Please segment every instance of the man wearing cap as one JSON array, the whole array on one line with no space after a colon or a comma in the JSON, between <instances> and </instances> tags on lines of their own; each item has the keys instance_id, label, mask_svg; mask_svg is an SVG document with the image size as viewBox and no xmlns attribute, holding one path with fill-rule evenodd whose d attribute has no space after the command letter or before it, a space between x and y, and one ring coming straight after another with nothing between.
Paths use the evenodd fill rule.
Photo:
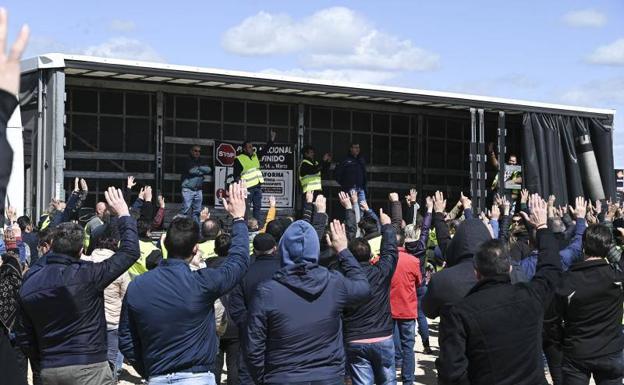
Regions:
<instances>
[{"instance_id":1,"label":"man wearing cap","mask_svg":"<svg viewBox=\"0 0 624 385\"><path fill-rule=\"evenodd\" d=\"M229 297L230 313L231 319L237 324L240 334L240 340L244 342L244 335L247 325L247 312L257 286L262 282L271 279L275 272L281 268L280 258L276 254L277 245L273 236L266 233L260 233L253 239L253 247L252 264L241 283L234 288ZM239 362L239 379L241 384L253 383L246 366L244 357L246 352L243 345L241 351L242 356Z\"/></svg>"}]
</instances>

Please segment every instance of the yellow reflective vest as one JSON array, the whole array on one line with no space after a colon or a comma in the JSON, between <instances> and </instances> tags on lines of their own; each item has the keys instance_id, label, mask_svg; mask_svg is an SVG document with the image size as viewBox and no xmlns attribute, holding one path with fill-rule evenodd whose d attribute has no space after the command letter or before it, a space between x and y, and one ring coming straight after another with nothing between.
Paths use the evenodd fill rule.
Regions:
<instances>
[{"instance_id":1,"label":"yellow reflective vest","mask_svg":"<svg viewBox=\"0 0 624 385\"><path fill-rule=\"evenodd\" d=\"M368 241L371 251L372 256L379 256L380 254L380 249L381 247L382 235L375 237L368 240Z\"/></svg>"},{"instance_id":2,"label":"yellow reflective vest","mask_svg":"<svg viewBox=\"0 0 624 385\"><path fill-rule=\"evenodd\" d=\"M207 241L200 243L198 243L198 248L201 254L201 258L204 259L210 258L217 257L216 253L215 252L215 240L207 240Z\"/></svg>"},{"instance_id":3,"label":"yellow reflective vest","mask_svg":"<svg viewBox=\"0 0 624 385\"><path fill-rule=\"evenodd\" d=\"M253 187L264 182L260 166L260 163L256 153L251 158L245 154L239 154L236 158L240 163L242 167L241 180L245 181L248 188Z\"/></svg>"},{"instance_id":4,"label":"yellow reflective vest","mask_svg":"<svg viewBox=\"0 0 624 385\"><path fill-rule=\"evenodd\" d=\"M321 172L316 172L318 173L302 176L301 173L299 178L303 192L305 193L309 191L322 191L322 183ZM318 166L318 162L316 161L313 162L307 159L303 159L301 164L308 164L314 167Z\"/></svg>"},{"instance_id":5,"label":"yellow reflective vest","mask_svg":"<svg viewBox=\"0 0 624 385\"><path fill-rule=\"evenodd\" d=\"M146 265L146 260L149 255L154 251L159 249L150 241L139 240L140 256L138 260L130 267L128 271L132 279L148 271Z\"/></svg>"}]
</instances>

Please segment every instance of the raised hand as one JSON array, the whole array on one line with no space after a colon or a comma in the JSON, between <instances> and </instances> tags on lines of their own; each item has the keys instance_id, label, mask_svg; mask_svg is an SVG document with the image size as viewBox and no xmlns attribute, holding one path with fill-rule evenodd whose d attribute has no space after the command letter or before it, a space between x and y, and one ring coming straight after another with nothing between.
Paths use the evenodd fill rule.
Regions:
<instances>
[{"instance_id":1,"label":"raised hand","mask_svg":"<svg viewBox=\"0 0 624 385\"><path fill-rule=\"evenodd\" d=\"M588 204L584 197L577 197L575 201L575 205L574 212L577 218L585 218L585 217L587 213L587 204Z\"/></svg>"},{"instance_id":2,"label":"raised hand","mask_svg":"<svg viewBox=\"0 0 624 385\"><path fill-rule=\"evenodd\" d=\"M132 189L136 184L134 176L128 176L127 179L127 187L128 189Z\"/></svg>"},{"instance_id":3,"label":"raised hand","mask_svg":"<svg viewBox=\"0 0 624 385\"><path fill-rule=\"evenodd\" d=\"M383 212L383 209L380 209L379 212L379 217L381 225L384 225L391 224L391 219L388 215Z\"/></svg>"},{"instance_id":4,"label":"raised hand","mask_svg":"<svg viewBox=\"0 0 624 385\"><path fill-rule=\"evenodd\" d=\"M270 137L272 142L275 141L276 136L277 134L275 130L271 129L270 133Z\"/></svg>"},{"instance_id":5,"label":"raised hand","mask_svg":"<svg viewBox=\"0 0 624 385\"><path fill-rule=\"evenodd\" d=\"M350 193L350 197L352 204L356 204L358 201L358 195L356 191L354 190L353 189Z\"/></svg>"},{"instance_id":6,"label":"raised hand","mask_svg":"<svg viewBox=\"0 0 624 385\"><path fill-rule=\"evenodd\" d=\"M527 189L522 189L521 192L521 203L528 203L529 197L529 193Z\"/></svg>"},{"instance_id":7,"label":"raised hand","mask_svg":"<svg viewBox=\"0 0 624 385\"><path fill-rule=\"evenodd\" d=\"M275 207L276 205L276 200L274 196L272 194L270 197L269 195L269 199L268 197L270 207Z\"/></svg>"},{"instance_id":8,"label":"raised hand","mask_svg":"<svg viewBox=\"0 0 624 385\"><path fill-rule=\"evenodd\" d=\"M126 202L123 195L122 191L113 187L109 187L105 192L105 196L107 203L109 207L116 215L120 217L125 216L129 216L129 210Z\"/></svg>"},{"instance_id":9,"label":"raised hand","mask_svg":"<svg viewBox=\"0 0 624 385\"><path fill-rule=\"evenodd\" d=\"M389 201L392 202L398 202L399 200L399 198L398 193L394 192L393 192L389 194Z\"/></svg>"},{"instance_id":10,"label":"raised hand","mask_svg":"<svg viewBox=\"0 0 624 385\"><path fill-rule=\"evenodd\" d=\"M88 187L87 183L85 179L80 179L80 186L82 190L82 191L86 192L88 191Z\"/></svg>"},{"instance_id":11,"label":"raised hand","mask_svg":"<svg viewBox=\"0 0 624 385\"><path fill-rule=\"evenodd\" d=\"M432 197L428 196L427 198L426 196L426 204L428 214L433 212L434 204L434 200Z\"/></svg>"},{"instance_id":12,"label":"raised hand","mask_svg":"<svg viewBox=\"0 0 624 385\"><path fill-rule=\"evenodd\" d=\"M138 198L144 200L145 198L145 187L142 187L138 195Z\"/></svg>"},{"instance_id":13,"label":"raised hand","mask_svg":"<svg viewBox=\"0 0 624 385\"><path fill-rule=\"evenodd\" d=\"M230 184L229 189L229 195L228 199L224 199L223 202L224 207L229 214L234 218L243 218L245 214L246 206L246 188L244 183L237 182Z\"/></svg>"},{"instance_id":14,"label":"raised hand","mask_svg":"<svg viewBox=\"0 0 624 385\"><path fill-rule=\"evenodd\" d=\"M17 217L16 210L14 207L10 206L8 206L5 211L6 211L6 216L9 220L12 223L16 221Z\"/></svg>"},{"instance_id":15,"label":"raised hand","mask_svg":"<svg viewBox=\"0 0 624 385\"><path fill-rule=\"evenodd\" d=\"M460 194L460 201L464 209L468 209L472 207L472 203L470 199L462 194L464 193L462 191Z\"/></svg>"},{"instance_id":16,"label":"raised hand","mask_svg":"<svg viewBox=\"0 0 624 385\"><path fill-rule=\"evenodd\" d=\"M340 193L339 191L339 199L342 206L346 209L352 209L352 202L348 194L346 193L341 191Z\"/></svg>"},{"instance_id":17,"label":"raised hand","mask_svg":"<svg viewBox=\"0 0 624 385\"><path fill-rule=\"evenodd\" d=\"M319 194L316 198L314 205L317 213L325 213L326 211L326 198L321 194Z\"/></svg>"},{"instance_id":18,"label":"raised hand","mask_svg":"<svg viewBox=\"0 0 624 385\"><path fill-rule=\"evenodd\" d=\"M410 189L409 198L411 202L416 202L417 198L417 190L415 189Z\"/></svg>"},{"instance_id":19,"label":"raised hand","mask_svg":"<svg viewBox=\"0 0 624 385\"><path fill-rule=\"evenodd\" d=\"M312 203L314 199L314 193L313 191L309 191L305 193L306 201L308 203Z\"/></svg>"},{"instance_id":20,"label":"raised hand","mask_svg":"<svg viewBox=\"0 0 624 385\"><path fill-rule=\"evenodd\" d=\"M504 212L504 215L509 215L510 213L511 204L507 198L508 197L502 197L502 204Z\"/></svg>"},{"instance_id":21,"label":"raised hand","mask_svg":"<svg viewBox=\"0 0 624 385\"><path fill-rule=\"evenodd\" d=\"M17 38L13 44L8 55L5 53L6 49L7 30L8 30L7 12L4 8L0 8L0 89L17 96L19 92L20 76L20 60L28 41L29 33L29 28L25 25L21 28Z\"/></svg>"},{"instance_id":22,"label":"raised hand","mask_svg":"<svg viewBox=\"0 0 624 385\"><path fill-rule=\"evenodd\" d=\"M79 179L77 176L74 181L74 190L72 191L77 192L81 191L80 190L79 185Z\"/></svg>"},{"instance_id":23,"label":"raised hand","mask_svg":"<svg viewBox=\"0 0 624 385\"><path fill-rule=\"evenodd\" d=\"M528 222L534 227L538 229L545 228L547 227L547 204L538 194L534 194L530 196L528 204L531 214L529 217L525 212L521 212L521 214L527 222Z\"/></svg>"},{"instance_id":24,"label":"raised hand","mask_svg":"<svg viewBox=\"0 0 624 385\"><path fill-rule=\"evenodd\" d=\"M204 222L210 218L210 212L208 207L204 206L201 211L200 214L199 219L200 217L200 222Z\"/></svg>"},{"instance_id":25,"label":"raised hand","mask_svg":"<svg viewBox=\"0 0 624 385\"><path fill-rule=\"evenodd\" d=\"M366 201L361 201L360 204L360 208L364 211L368 211L369 209L369 207Z\"/></svg>"},{"instance_id":26,"label":"raised hand","mask_svg":"<svg viewBox=\"0 0 624 385\"><path fill-rule=\"evenodd\" d=\"M549 197L548 202L548 206L550 207L554 207L554 204L556 200L556 197L555 196L551 194Z\"/></svg>"},{"instance_id":27,"label":"raised hand","mask_svg":"<svg viewBox=\"0 0 624 385\"><path fill-rule=\"evenodd\" d=\"M151 186L146 186L144 189L144 200L147 202L151 202L152 200L152 190Z\"/></svg>"},{"instance_id":28,"label":"raised hand","mask_svg":"<svg viewBox=\"0 0 624 385\"><path fill-rule=\"evenodd\" d=\"M330 233L326 235L327 241L330 246L338 253L339 253L347 249L348 243L345 227L341 222L337 220L333 220L330 224Z\"/></svg>"},{"instance_id":29,"label":"raised hand","mask_svg":"<svg viewBox=\"0 0 624 385\"><path fill-rule=\"evenodd\" d=\"M437 213L443 213L446 208L446 201L442 192L440 191L436 191L434 197L434 211Z\"/></svg>"},{"instance_id":30,"label":"raised hand","mask_svg":"<svg viewBox=\"0 0 624 385\"><path fill-rule=\"evenodd\" d=\"M501 208L497 205L495 203L492 207L490 214L490 219L493 220L499 220L501 214L500 209Z\"/></svg>"},{"instance_id":31,"label":"raised hand","mask_svg":"<svg viewBox=\"0 0 624 385\"><path fill-rule=\"evenodd\" d=\"M165 200L163 196L162 195L158 195L158 196L157 200L158 198L159 207L164 209L165 207Z\"/></svg>"}]
</instances>

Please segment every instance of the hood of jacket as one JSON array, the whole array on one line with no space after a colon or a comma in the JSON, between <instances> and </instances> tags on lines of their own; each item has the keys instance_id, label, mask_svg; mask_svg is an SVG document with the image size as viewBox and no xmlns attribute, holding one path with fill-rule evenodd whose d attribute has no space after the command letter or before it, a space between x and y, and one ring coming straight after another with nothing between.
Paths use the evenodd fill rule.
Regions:
<instances>
[{"instance_id":1,"label":"hood of jacket","mask_svg":"<svg viewBox=\"0 0 624 385\"><path fill-rule=\"evenodd\" d=\"M303 263L310 263L317 264L319 259L320 249L320 245L317 233L311 225L307 222L302 220L298 220L290 225L286 230L282 236L279 243L279 251L281 256L282 266L288 266Z\"/></svg>"},{"instance_id":2,"label":"hood of jacket","mask_svg":"<svg viewBox=\"0 0 624 385\"><path fill-rule=\"evenodd\" d=\"M330 272L325 268L314 263L302 262L292 265L287 265L274 274L273 279L285 286L300 296L307 300L314 300L320 296L328 285Z\"/></svg>"},{"instance_id":3,"label":"hood of jacket","mask_svg":"<svg viewBox=\"0 0 624 385\"><path fill-rule=\"evenodd\" d=\"M457 229L455 234L448 247L446 254L447 264L449 267L455 265L460 261L467 258L472 258L482 244L492 238L488 229L482 221L478 219L470 219L464 221Z\"/></svg>"}]
</instances>

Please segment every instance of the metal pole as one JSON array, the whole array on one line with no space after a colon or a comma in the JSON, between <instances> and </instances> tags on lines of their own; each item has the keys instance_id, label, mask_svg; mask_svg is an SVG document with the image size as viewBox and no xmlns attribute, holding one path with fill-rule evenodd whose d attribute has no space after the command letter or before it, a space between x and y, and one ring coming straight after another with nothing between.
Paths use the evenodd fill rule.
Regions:
<instances>
[{"instance_id":1,"label":"metal pole","mask_svg":"<svg viewBox=\"0 0 624 385\"><path fill-rule=\"evenodd\" d=\"M484 211L486 204L485 176L485 141L484 118L484 112L483 108L478 110L479 124L479 136L477 161L478 163L478 207L479 211Z\"/></svg>"},{"instance_id":2,"label":"metal pole","mask_svg":"<svg viewBox=\"0 0 624 385\"><path fill-rule=\"evenodd\" d=\"M36 143L36 155L32 164L35 169L35 196L34 219L37 220L43 213L44 208L43 197L43 152L45 129L45 117L43 108L43 99L44 95L43 86L43 71L39 71L38 83L37 112Z\"/></svg>"},{"instance_id":3,"label":"metal pole","mask_svg":"<svg viewBox=\"0 0 624 385\"><path fill-rule=\"evenodd\" d=\"M476 111L475 107L470 109L471 125L471 130L470 153L469 159L470 163L470 194L473 199L477 196L477 178L476 161L477 155L476 132L477 134L476 125Z\"/></svg>"},{"instance_id":4,"label":"metal pole","mask_svg":"<svg viewBox=\"0 0 624 385\"><path fill-rule=\"evenodd\" d=\"M497 188L500 195L502 196L506 193L504 185L505 166L506 152L506 135L507 131L505 125L505 111L499 111L498 122L498 162L499 166L498 171L498 184Z\"/></svg>"},{"instance_id":5,"label":"metal pole","mask_svg":"<svg viewBox=\"0 0 624 385\"><path fill-rule=\"evenodd\" d=\"M156 141L155 150L156 148L155 161L155 184L157 193L162 194L163 188L163 177L164 173L163 156L163 145L164 141L163 126L163 116L164 96L162 91L158 91L156 94L156 131L155 135Z\"/></svg>"},{"instance_id":6,"label":"metal pole","mask_svg":"<svg viewBox=\"0 0 624 385\"><path fill-rule=\"evenodd\" d=\"M292 189L295 193L295 208L299 211L302 207L302 193L300 185L296 182L299 180L299 165L301 161L302 156L301 152L303 148L304 144L305 128L305 106L302 104L298 104L298 122L297 141L295 151L295 168L293 184L294 183L296 187Z\"/></svg>"}]
</instances>

